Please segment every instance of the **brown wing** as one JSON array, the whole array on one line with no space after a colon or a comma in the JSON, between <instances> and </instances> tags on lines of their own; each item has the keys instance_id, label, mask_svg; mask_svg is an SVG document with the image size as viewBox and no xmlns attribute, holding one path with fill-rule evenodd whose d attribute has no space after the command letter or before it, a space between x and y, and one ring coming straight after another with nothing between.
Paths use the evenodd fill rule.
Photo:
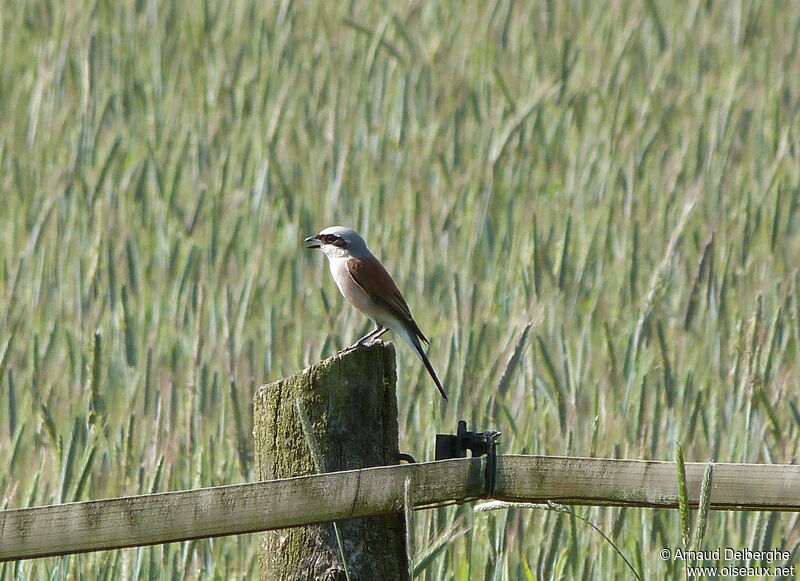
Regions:
<instances>
[{"instance_id":1,"label":"brown wing","mask_svg":"<svg viewBox=\"0 0 800 581\"><path fill-rule=\"evenodd\" d=\"M427 343L428 341L417 325L404 298L389 274L380 262L373 257L365 259L349 258L347 264L350 276L375 303L385 308L396 317L407 324L411 330L422 340Z\"/></svg>"}]
</instances>

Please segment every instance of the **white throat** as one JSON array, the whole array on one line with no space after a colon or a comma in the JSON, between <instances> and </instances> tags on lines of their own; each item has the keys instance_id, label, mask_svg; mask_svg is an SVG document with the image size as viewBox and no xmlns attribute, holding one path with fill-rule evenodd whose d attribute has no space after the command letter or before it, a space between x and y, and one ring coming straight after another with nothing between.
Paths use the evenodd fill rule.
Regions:
<instances>
[{"instance_id":1,"label":"white throat","mask_svg":"<svg viewBox=\"0 0 800 581\"><path fill-rule=\"evenodd\" d=\"M349 249L344 248L328 244L324 244L321 248L326 256L331 260L335 259L350 258L352 255Z\"/></svg>"}]
</instances>

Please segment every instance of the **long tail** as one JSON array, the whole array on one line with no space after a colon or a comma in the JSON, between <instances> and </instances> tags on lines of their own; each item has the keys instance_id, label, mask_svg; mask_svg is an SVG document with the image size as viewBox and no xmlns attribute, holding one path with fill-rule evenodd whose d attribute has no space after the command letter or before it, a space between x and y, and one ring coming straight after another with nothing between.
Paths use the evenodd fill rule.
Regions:
<instances>
[{"instance_id":1,"label":"long tail","mask_svg":"<svg viewBox=\"0 0 800 581\"><path fill-rule=\"evenodd\" d=\"M448 399L447 395L432 365L424 351L420 342L416 335L409 332L407 329L403 328L401 332L399 329L395 330L395 331L415 352L422 361L431 377L436 385L442 397L447 401Z\"/></svg>"}]
</instances>

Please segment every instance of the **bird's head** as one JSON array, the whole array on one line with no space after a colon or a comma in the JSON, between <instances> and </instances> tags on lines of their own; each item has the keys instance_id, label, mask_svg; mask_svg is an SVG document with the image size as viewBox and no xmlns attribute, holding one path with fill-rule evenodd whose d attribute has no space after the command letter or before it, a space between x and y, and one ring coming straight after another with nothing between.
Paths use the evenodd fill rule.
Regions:
<instances>
[{"instance_id":1,"label":"bird's head","mask_svg":"<svg viewBox=\"0 0 800 581\"><path fill-rule=\"evenodd\" d=\"M359 256L368 252L366 244L362 237L352 229L340 226L332 226L323 230L318 234L305 239L306 248L310 249L321 248L328 257L340 257Z\"/></svg>"}]
</instances>

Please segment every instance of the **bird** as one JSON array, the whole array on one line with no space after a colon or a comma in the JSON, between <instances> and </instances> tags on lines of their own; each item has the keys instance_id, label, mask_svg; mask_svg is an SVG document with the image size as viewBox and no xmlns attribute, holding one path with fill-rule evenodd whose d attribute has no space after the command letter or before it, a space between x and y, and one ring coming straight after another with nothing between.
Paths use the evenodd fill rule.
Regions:
<instances>
[{"instance_id":1,"label":"bird","mask_svg":"<svg viewBox=\"0 0 800 581\"><path fill-rule=\"evenodd\" d=\"M421 344L429 342L414 319L406 301L394 281L380 261L370 252L364 239L353 229L341 226L331 226L304 240L307 249L321 248L328 259L331 273L341 293L355 308L373 321L376 327L355 343L353 348L377 339L390 330L403 339L420 358L443 398L448 399L445 390Z\"/></svg>"}]
</instances>

